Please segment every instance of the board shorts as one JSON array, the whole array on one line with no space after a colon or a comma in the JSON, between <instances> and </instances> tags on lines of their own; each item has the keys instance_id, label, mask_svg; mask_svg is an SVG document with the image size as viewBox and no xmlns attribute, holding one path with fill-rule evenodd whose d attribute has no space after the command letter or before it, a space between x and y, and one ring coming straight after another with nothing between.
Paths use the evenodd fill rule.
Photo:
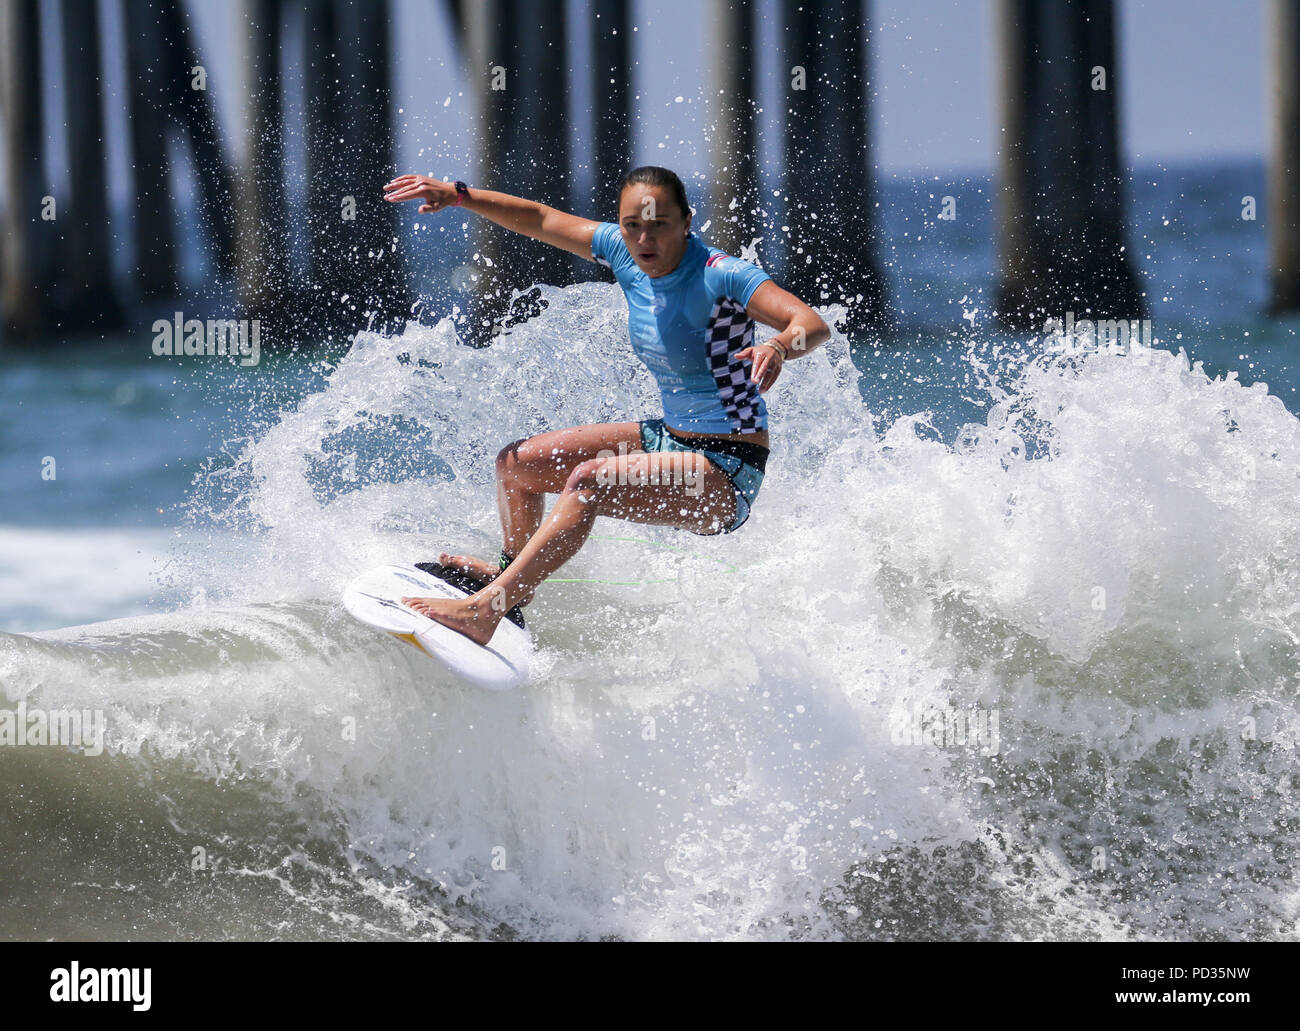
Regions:
<instances>
[{"instance_id":1,"label":"board shorts","mask_svg":"<svg viewBox=\"0 0 1300 1031\"><path fill-rule=\"evenodd\" d=\"M647 452L697 452L704 455L725 474L735 490L736 500L736 514L731 523L721 529L722 533L733 533L747 520L764 478L766 462L770 449L754 444L732 440L697 440L675 436L666 426L662 419L652 419L639 422L642 448ZM702 535L713 535L707 532L690 531Z\"/></svg>"}]
</instances>

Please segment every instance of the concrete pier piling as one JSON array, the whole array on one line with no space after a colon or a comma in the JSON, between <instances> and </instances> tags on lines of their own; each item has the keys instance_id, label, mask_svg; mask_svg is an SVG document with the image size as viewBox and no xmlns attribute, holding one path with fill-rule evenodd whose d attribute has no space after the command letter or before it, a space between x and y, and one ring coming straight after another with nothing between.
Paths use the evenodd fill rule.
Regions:
<instances>
[{"instance_id":1,"label":"concrete pier piling","mask_svg":"<svg viewBox=\"0 0 1300 1031\"><path fill-rule=\"evenodd\" d=\"M161 77L164 50L160 23L151 4L124 0L123 10L128 76L128 117L132 183L131 202L131 234L135 291L139 297L171 297L178 292L177 249L167 148L168 120L166 109L168 98Z\"/></svg>"},{"instance_id":2,"label":"concrete pier piling","mask_svg":"<svg viewBox=\"0 0 1300 1031\"><path fill-rule=\"evenodd\" d=\"M590 4L588 10L591 53L591 83L593 103L593 191L589 216L603 221L617 221L615 186L632 167L631 117L630 112L631 80L631 26L627 0L610 0Z\"/></svg>"},{"instance_id":3,"label":"concrete pier piling","mask_svg":"<svg viewBox=\"0 0 1300 1031\"><path fill-rule=\"evenodd\" d=\"M97 0L60 0L60 12L67 151L71 187L63 205L62 304L69 317L64 323L70 328L106 332L123 326L123 314L116 297L109 243L108 165L104 126L99 14Z\"/></svg>"},{"instance_id":4,"label":"concrete pier piling","mask_svg":"<svg viewBox=\"0 0 1300 1031\"><path fill-rule=\"evenodd\" d=\"M6 339L22 339L48 332L57 319L49 289L57 273L57 222L42 216L49 212L45 198L53 195L44 155L44 107L41 89L40 12L38 3L0 3L0 101L3 105L4 123L5 229L0 257L0 306Z\"/></svg>"},{"instance_id":5,"label":"concrete pier piling","mask_svg":"<svg viewBox=\"0 0 1300 1031\"><path fill-rule=\"evenodd\" d=\"M782 224L789 226L782 269L783 285L811 303L843 303L849 308L845 331L864 332L889 324L883 274L875 252L878 228L869 118L869 15L863 0L783 0L782 96L785 101L783 141L785 211Z\"/></svg>"},{"instance_id":6,"label":"concrete pier piling","mask_svg":"<svg viewBox=\"0 0 1300 1031\"><path fill-rule=\"evenodd\" d=\"M284 313L290 297L291 279L288 273L287 209L284 179L283 107L280 64L282 25L280 0L242 0L241 92L245 102L241 114L243 147L237 191L237 260L240 306L249 316L272 320Z\"/></svg>"},{"instance_id":7,"label":"concrete pier piling","mask_svg":"<svg viewBox=\"0 0 1300 1031\"><path fill-rule=\"evenodd\" d=\"M405 283L399 252L393 247L398 231L398 210L383 200L378 188L397 174L395 148L389 28L391 6L387 0L370 0L352 5L356 27L348 33L354 40L352 86L347 107L347 138L352 142L354 157L346 171L349 195L355 197L358 212L352 226L351 257L348 266L349 284L368 309L387 322L406 314Z\"/></svg>"},{"instance_id":8,"label":"concrete pier piling","mask_svg":"<svg viewBox=\"0 0 1300 1031\"><path fill-rule=\"evenodd\" d=\"M213 70L201 53L180 0L154 0L164 49L163 65L168 95L168 107L176 133L188 143L192 157L200 204L201 228L212 249L213 264L221 274L232 274L234 269L234 227L231 215L234 208L233 174L228 156L224 149L208 79Z\"/></svg>"},{"instance_id":9,"label":"concrete pier piling","mask_svg":"<svg viewBox=\"0 0 1300 1031\"><path fill-rule=\"evenodd\" d=\"M1272 152L1269 167L1269 218L1271 238L1270 310L1275 313L1300 311L1300 0L1272 0L1269 30L1271 40L1272 78L1270 93L1272 128Z\"/></svg>"},{"instance_id":10,"label":"concrete pier piling","mask_svg":"<svg viewBox=\"0 0 1300 1031\"><path fill-rule=\"evenodd\" d=\"M473 103L479 159L475 182L483 187L526 197L569 211L573 195L568 156L568 67L564 0L483 0L465 6L467 89ZM484 343L503 327L538 310L533 299L510 303L511 291L538 282L567 286L578 278L577 259L539 242L521 237L479 219L475 224L476 248L485 259L475 269L478 279L470 318L463 329L474 343Z\"/></svg>"},{"instance_id":11,"label":"concrete pier piling","mask_svg":"<svg viewBox=\"0 0 1300 1031\"><path fill-rule=\"evenodd\" d=\"M759 210L755 75L756 51L756 14L754 0L711 0L709 71L711 183L709 239L713 245L737 256L764 233Z\"/></svg>"},{"instance_id":12,"label":"concrete pier piling","mask_svg":"<svg viewBox=\"0 0 1300 1031\"><path fill-rule=\"evenodd\" d=\"M998 0L1001 121L997 215L999 262L996 309L1005 324L1028 329L1069 312L1133 319L1144 317L1147 307L1125 243L1116 105L1118 74L1112 0L1074 0L1068 3L1042 3L1037 0Z\"/></svg>"},{"instance_id":13,"label":"concrete pier piling","mask_svg":"<svg viewBox=\"0 0 1300 1031\"><path fill-rule=\"evenodd\" d=\"M346 141L344 135L344 87L339 48L339 30L335 0L306 0L302 9L302 75L303 81L307 235L309 247L306 264L307 284L301 307L317 314L323 323L339 307L339 298L348 293L344 273L348 213L344 207L348 193L341 168Z\"/></svg>"}]
</instances>

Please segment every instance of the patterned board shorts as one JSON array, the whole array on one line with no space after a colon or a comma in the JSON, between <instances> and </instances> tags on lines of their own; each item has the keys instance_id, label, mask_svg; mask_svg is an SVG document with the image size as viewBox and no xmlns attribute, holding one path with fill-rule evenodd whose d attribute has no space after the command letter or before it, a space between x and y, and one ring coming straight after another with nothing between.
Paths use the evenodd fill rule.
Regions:
<instances>
[{"instance_id":1,"label":"patterned board shorts","mask_svg":"<svg viewBox=\"0 0 1300 1031\"><path fill-rule=\"evenodd\" d=\"M736 441L708 441L711 447L695 446L672 434L660 418L640 421L640 432L642 447L647 452L697 452L703 454L723 471L733 486L736 496L736 514L731 524L723 527L720 532L727 533L735 532L747 520L762 483L769 449L757 445ZM691 531L701 535L712 534Z\"/></svg>"}]
</instances>

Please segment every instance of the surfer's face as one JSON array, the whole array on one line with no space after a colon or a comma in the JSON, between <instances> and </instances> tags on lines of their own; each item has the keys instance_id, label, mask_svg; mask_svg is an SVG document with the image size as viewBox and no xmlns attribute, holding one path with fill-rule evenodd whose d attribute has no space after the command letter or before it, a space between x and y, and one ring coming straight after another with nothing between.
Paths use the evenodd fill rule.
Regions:
<instances>
[{"instance_id":1,"label":"surfer's face","mask_svg":"<svg viewBox=\"0 0 1300 1031\"><path fill-rule=\"evenodd\" d=\"M651 278L665 275L674 270L684 254L691 216L681 210L667 187L631 183L622 190L619 206L619 222L625 244L638 266Z\"/></svg>"}]
</instances>

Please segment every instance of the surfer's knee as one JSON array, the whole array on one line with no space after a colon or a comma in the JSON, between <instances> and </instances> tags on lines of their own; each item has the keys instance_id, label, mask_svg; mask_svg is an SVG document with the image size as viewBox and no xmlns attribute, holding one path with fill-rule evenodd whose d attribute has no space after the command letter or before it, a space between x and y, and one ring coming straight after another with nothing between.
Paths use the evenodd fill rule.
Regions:
<instances>
[{"instance_id":1,"label":"surfer's knee","mask_svg":"<svg viewBox=\"0 0 1300 1031\"><path fill-rule=\"evenodd\" d=\"M519 450L526 444L527 440L523 438L512 442L501 449L496 458L496 474L499 480L505 480L518 473L526 464L525 460Z\"/></svg>"},{"instance_id":2,"label":"surfer's knee","mask_svg":"<svg viewBox=\"0 0 1300 1031\"><path fill-rule=\"evenodd\" d=\"M611 481L610 460L605 458L595 458L578 463L570 472L565 483L564 492L568 494L576 494L586 500L592 497L603 487L607 486Z\"/></svg>"},{"instance_id":3,"label":"surfer's knee","mask_svg":"<svg viewBox=\"0 0 1300 1031\"><path fill-rule=\"evenodd\" d=\"M551 480L557 471L563 469L565 453L557 449L547 449L540 447L529 438L524 438L507 445L499 451L496 461L496 474L499 481L525 481L534 489Z\"/></svg>"}]
</instances>

